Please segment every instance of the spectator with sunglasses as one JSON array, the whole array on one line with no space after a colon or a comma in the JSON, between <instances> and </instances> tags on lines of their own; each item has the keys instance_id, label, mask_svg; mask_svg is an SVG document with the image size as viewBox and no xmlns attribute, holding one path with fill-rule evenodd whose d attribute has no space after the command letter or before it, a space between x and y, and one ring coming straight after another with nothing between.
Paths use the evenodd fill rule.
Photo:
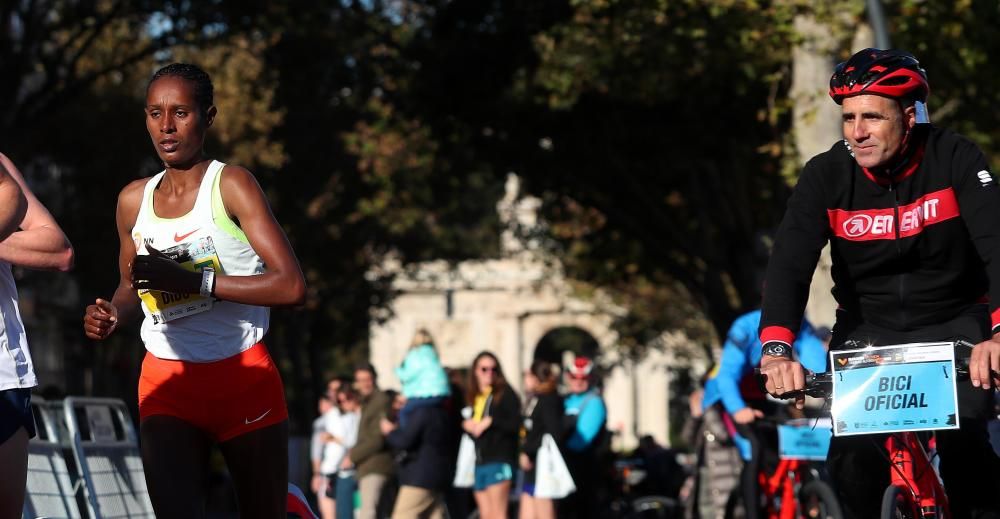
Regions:
<instances>
[{"instance_id":1,"label":"spectator with sunglasses","mask_svg":"<svg viewBox=\"0 0 1000 519\"><path fill-rule=\"evenodd\" d=\"M492 353L484 351L475 357L470 371L466 397L467 403L472 409L471 417L463 421L462 428L474 439L476 450L476 462L474 488L475 500L482 519L502 519L507 517L508 500L518 453L518 438L521 422L520 410L521 406L519 395L508 385L498 360Z\"/></svg>"}]
</instances>

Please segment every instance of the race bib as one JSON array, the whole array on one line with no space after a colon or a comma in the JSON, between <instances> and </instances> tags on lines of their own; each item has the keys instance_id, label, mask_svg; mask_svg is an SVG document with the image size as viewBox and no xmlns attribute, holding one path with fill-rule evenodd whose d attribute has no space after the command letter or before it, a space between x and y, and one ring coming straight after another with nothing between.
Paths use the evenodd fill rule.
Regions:
<instances>
[{"instance_id":1,"label":"race bib","mask_svg":"<svg viewBox=\"0 0 1000 519\"><path fill-rule=\"evenodd\" d=\"M160 324L207 311L212 308L214 299L204 297L198 294L178 294L162 291L142 289L137 292L150 314L154 324ZM211 236L205 236L196 240L171 247L161 251L168 257L179 263L183 267L193 272L200 272L207 267L211 267L218 273L222 273L222 267Z\"/></svg>"},{"instance_id":2,"label":"race bib","mask_svg":"<svg viewBox=\"0 0 1000 519\"><path fill-rule=\"evenodd\" d=\"M829 352L833 376L833 401L831 413L834 421L834 435L838 436L922 430L955 429L959 427L955 373L954 345L950 342L912 344Z\"/></svg>"}]
</instances>

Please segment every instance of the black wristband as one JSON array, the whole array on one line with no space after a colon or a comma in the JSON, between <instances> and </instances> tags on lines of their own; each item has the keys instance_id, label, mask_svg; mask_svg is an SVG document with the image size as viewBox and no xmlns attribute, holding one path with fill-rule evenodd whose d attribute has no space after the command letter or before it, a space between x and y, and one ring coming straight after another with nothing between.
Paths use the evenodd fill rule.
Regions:
<instances>
[{"instance_id":1,"label":"black wristband","mask_svg":"<svg viewBox=\"0 0 1000 519\"><path fill-rule=\"evenodd\" d=\"M762 346L762 355L778 357L783 357L788 359L792 359L792 350L787 344L775 341L770 341Z\"/></svg>"}]
</instances>

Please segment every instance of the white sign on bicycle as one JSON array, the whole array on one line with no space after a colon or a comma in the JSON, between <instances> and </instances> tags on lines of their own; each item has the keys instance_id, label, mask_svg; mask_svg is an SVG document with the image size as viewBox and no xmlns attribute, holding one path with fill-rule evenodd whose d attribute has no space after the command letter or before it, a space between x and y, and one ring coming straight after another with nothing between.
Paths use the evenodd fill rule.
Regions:
<instances>
[{"instance_id":1,"label":"white sign on bicycle","mask_svg":"<svg viewBox=\"0 0 1000 519\"><path fill-rule=\"evenodd\" d=\"M921 430L955 429L959 427L953 343L920 343L829 352L833 376L833 402L831 412L834 424L834 435L839 436Z\"/></svg>"}]
</instances>

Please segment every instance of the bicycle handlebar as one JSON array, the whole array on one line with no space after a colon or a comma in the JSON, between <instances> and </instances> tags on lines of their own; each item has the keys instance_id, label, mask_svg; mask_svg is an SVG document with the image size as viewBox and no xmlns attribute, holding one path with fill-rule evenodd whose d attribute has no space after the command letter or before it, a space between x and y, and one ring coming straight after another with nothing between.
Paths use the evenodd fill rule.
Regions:
<instances>
[{"instance_id":1,"label":"bicycle handlebar","mask_svg":"<svg viewBox=\"0 0 1000 519\"><path fill-rule=\"evenodd\" d=\"M816 398L828 398L832 393L832 372L815 373L805 369L805 385L803 389L790 391L776 396L776 398L791 399L804 395ZM969 380L970 356L964 356L955 359L956 380ZM766 376L761 373L760 368L755 368L754 372L762 391L767 392L765 388ZM955 346L971 349L976 345L962 339L954 341ZM844 345L859 345L854 341L850 341ZM991 376L997 377L997 373L991 370Z\"/></svg>"}]
</instances>

